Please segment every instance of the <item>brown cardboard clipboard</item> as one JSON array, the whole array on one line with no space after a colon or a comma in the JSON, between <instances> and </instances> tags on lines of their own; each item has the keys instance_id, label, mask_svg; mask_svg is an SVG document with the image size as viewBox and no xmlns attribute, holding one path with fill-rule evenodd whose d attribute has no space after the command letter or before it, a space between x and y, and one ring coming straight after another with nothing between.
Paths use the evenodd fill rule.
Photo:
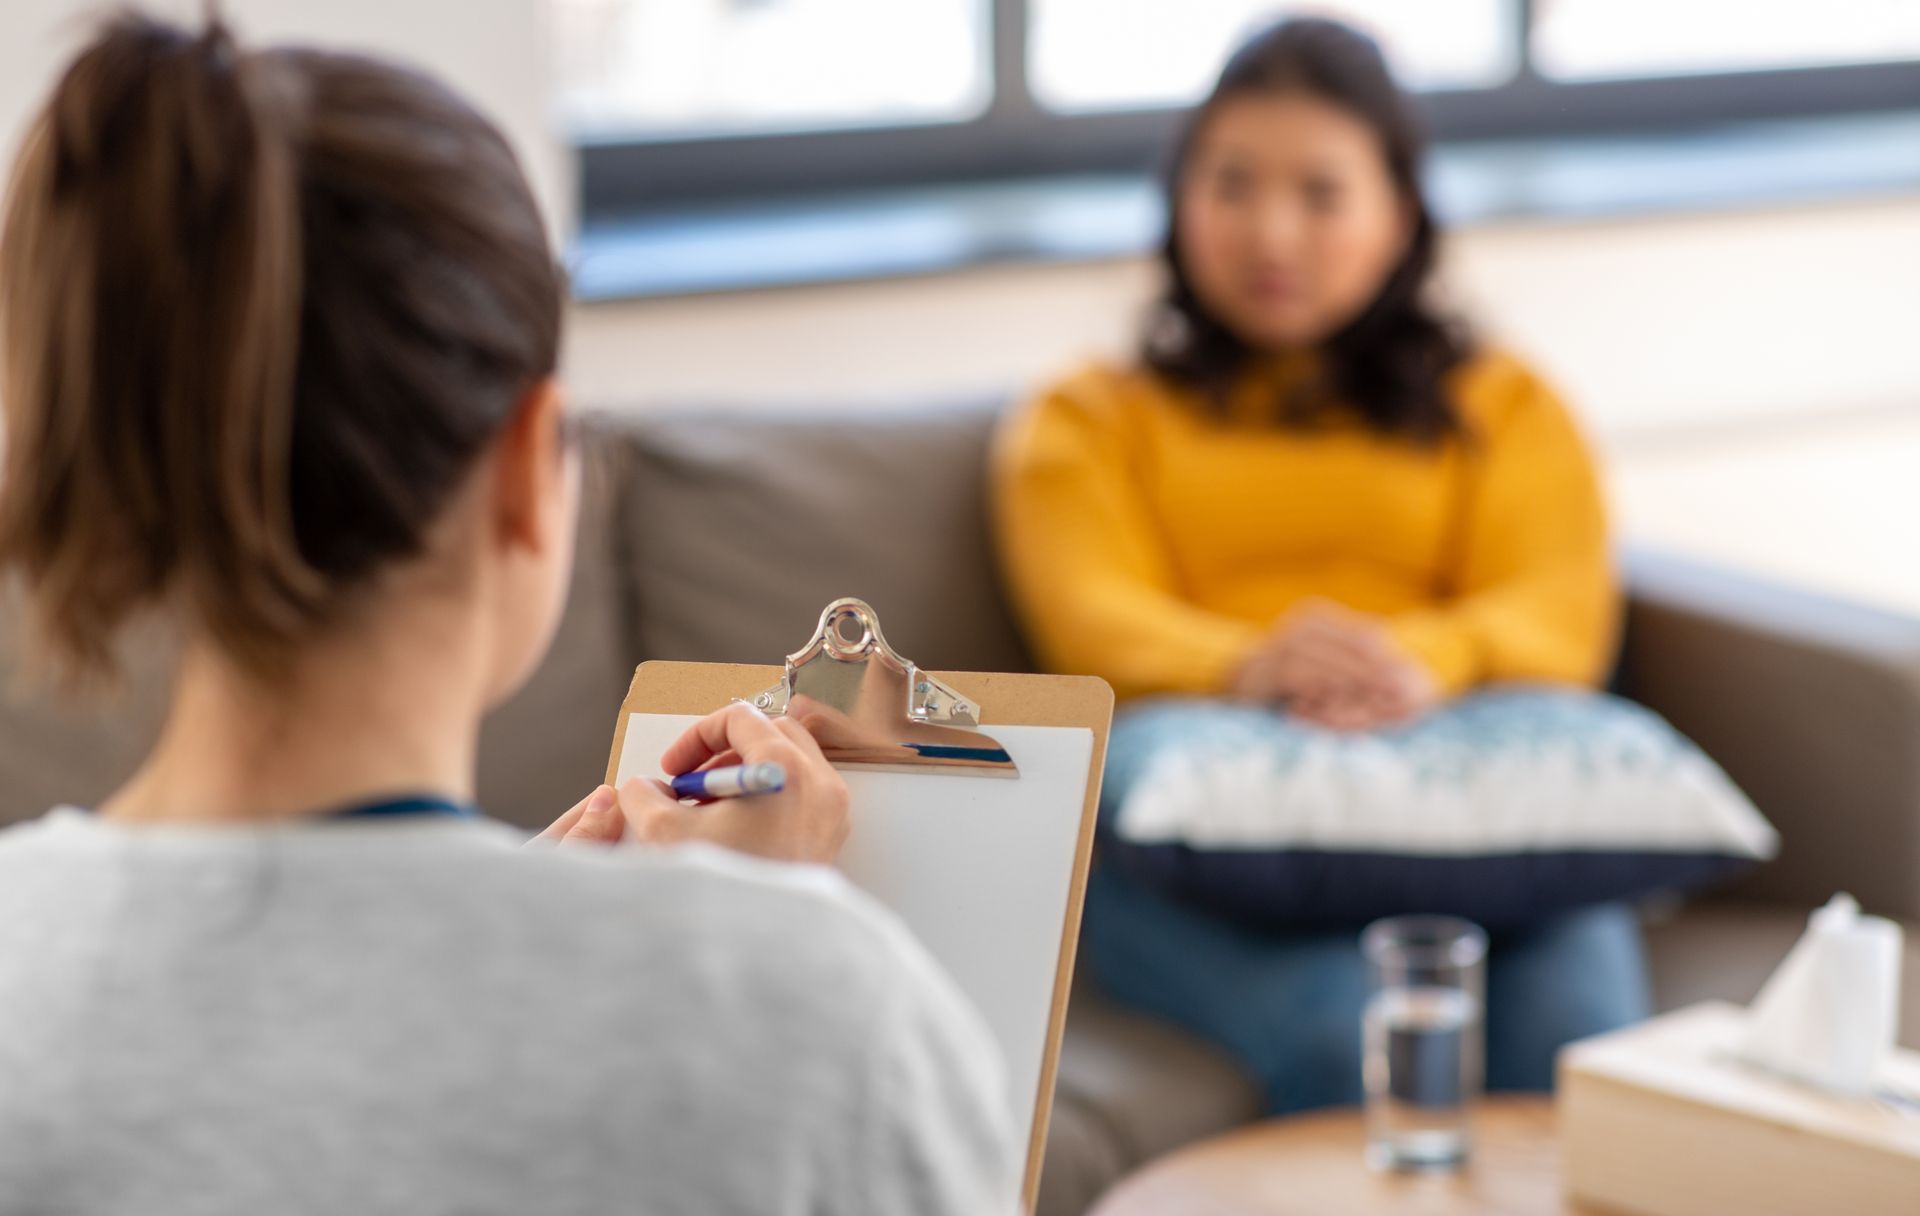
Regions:
<instances>
[{"instance_id":1,"label":"brown cardboard clipboard","mask_svg":"<svg viewBox=\"0 0 1920 1216\"><path fill-rule=\"evenodd\" d=\"M1021 1191L1024 1210L1032 1211L1049 1122L1063 1026L1069 999L1081 915L1114 702L1113 691L1105 681L1095 677L1002 673L930 672L981 707L980 724L1086 727L1094 739L1061 939L1044 1054ZM715 664L652 660L637 667L618 717L607 772L607 782L615 781L631 714L703 715L737 700L749 700L784 674L779 665Z\"/></svg>"}]
</instances>

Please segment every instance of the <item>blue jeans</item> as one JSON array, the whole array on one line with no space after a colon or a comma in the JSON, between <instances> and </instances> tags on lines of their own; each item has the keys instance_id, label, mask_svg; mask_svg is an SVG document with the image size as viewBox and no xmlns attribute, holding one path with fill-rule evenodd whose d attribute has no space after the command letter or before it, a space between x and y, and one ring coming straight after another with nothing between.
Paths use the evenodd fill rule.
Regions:
<instances>
[{"instance_id":1,"label":"blue jeans","mask_svg":"<svg viewBox=\"0 0 1920 1216\"><path fill-rule=\"evenodd\" d=\"M1080 956L1102 988L1121 1004L1164 1019L1220 1047L1247 1068L1262 1088L1270 1114L1360 1102L1361 1015L1370 983L1356 932L1317 930L1286 935L1247 929L1186 908L1106 867L1096 867L1088 883ZM1487 1088L1542 1091L1551 1088L1555 1050L1567 1041L1626 1025L1647 1016L1649 1006L1639 926L1632 911L1622 905L1601 905L1569 913L1526 932L1493 939L1487 960Z\"/></svg>"}]
</instances>

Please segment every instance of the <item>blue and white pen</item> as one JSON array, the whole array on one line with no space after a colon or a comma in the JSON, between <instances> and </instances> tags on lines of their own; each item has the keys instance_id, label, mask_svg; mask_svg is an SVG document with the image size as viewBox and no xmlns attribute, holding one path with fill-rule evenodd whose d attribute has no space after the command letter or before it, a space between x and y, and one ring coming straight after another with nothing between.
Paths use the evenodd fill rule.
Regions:
<instances>
[{"instance_id":1,"label":"blue and white pen","mask_svg":"<svg viewBox=\"0 0 1920 1216\"><path fill-rule=\"evenodd\" d=\"M785 787L787 775L782 765L771 763L763 763L719 768L688 773L672 778L669 784L675 796L682 799L723 799L779 792Z\"/></svg>"}]
</instances>

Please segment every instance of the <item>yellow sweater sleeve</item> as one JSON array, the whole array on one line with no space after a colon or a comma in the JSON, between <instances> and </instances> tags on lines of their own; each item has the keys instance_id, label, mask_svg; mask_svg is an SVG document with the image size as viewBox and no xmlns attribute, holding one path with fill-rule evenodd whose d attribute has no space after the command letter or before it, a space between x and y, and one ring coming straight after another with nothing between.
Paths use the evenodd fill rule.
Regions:
<instances>
[{"instance_id":1,"label":"yellow sweater sleeve","mask_svg":"<svg viewBox=\"0 0 1920 1216\"><path fill-rule=\"evenodd\" d=\"M1041 662L1051 670L1102 676L1122 698L1157 693L1219 693L1231 669L1261 634L1255 626L1204 610L1181 596L1172 561L1146 507L1129 456L1119 389L1090 373L1042 396L1006 419L995 446L992 499L999 550L1011 595Z\"/></svg>"},{"instance_id":2,"label":"yellow sweater sleeve","mask_svg":"<svg viewBox=\"0 0 1920 1216\"><path fill-rule=\"evenodd\" d=\"M1465 455L1469 475L1450 600L1438 607L1401 614L1389 623L1398 643L1430 669L1445 692L1456 693L1490 680L1534 680L1593 685L1601 680L1615 648L1620 609L1602 490L1595 463L1568 411L1550 389L1511 363L1461 393L1475 430Z\"/></svg>"}]
</instances>

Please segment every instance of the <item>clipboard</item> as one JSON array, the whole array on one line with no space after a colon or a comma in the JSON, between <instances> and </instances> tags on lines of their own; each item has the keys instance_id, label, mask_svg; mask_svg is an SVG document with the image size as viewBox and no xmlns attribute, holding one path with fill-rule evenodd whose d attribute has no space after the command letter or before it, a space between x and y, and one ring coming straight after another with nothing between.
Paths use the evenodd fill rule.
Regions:
<instances>
[{"instance_id":1,"label":"clipboard","mask_svg":"<svg viewBox=\"0 0 1920 1216\"><path fill-rule=\"evenodd\" d=\"M923 672L887 646L871 607L856 599L829 604L812 641L780 666L651 661L637 667L617 720L607 773L609 785L636 774L656 776L659 750L691 720L742 699L776 714L794 709L787 699L796 687L864 683L868 704L896 704L904 738L941 738L936 757L903 763L869 749L825 748L852 791L853 831L838 868L899 915L981 1011L1006 1057L1015 1126L1026 1131L1023 1208L1032 1210L1043 1157L1114 701L1110 686L1096 677L997 673ZM945 746L965 730L977 730L983 755L1003 746L1012 763L1000 766L939 759L966 750ZM863 628L861 636L849 639L835 626L851 619Z\"/></svg>"}]
</instances>

